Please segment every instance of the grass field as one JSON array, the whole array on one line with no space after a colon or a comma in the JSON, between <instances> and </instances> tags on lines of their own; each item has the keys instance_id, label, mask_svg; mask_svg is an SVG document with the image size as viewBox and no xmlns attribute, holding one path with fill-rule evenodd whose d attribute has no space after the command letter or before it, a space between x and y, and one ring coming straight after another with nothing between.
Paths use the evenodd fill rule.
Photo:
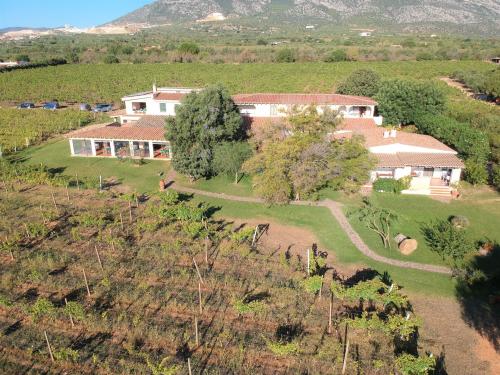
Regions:
<instances>
[{"instance_id":1,"label":"grass field","mask_svg":"<svg viewBox=\"0 0 500 375\"><path fill-rule=\"evenodd\" d=\"M500 220L500 211L499 204L491 194L454 202L448 204L435 201L430 198L387 194L376 194L372 197L376 203L399 213L400 220L393 229L394 234L400 232L419 240L419 249L409 257L402 256L398 251L385 249L377 236L365 228L354 216L350 219L353 226L372 249L385 256L424 263L443 264L441 258L429 250L420 230L420 224L437 218L445 219L452 215L466 215L471 223L470 231L471 237L477 240L487 237L500 242L500 235L496 229L496 225ZM198 197L220 208L219 215L244 219L257 218L272 220L285 224L303 227L313 232L321 242L324 247L334 252L337 260L347 264L362 264L375 268L380 272L387 271L399 282L416 291L430 290L438 294L451 295L453 291L453 283L448 277L422 272L402 269L371 261L356 249L326 208L286 206L269 208L261 204L250 204ZM81 158L69 156L69 147L66 140L58 140L42 146L33 147L19 154L19 158L24 159L29 163L42 163L52 168L61 169L63 174L86 176L102 175L106 179L113 179L121 183L120 189L144 192L157 191L159 172L167 173L171 163L158 161L146 161L145 165L140 166L114 159ZM250 177L245 177L236 186L229 177L221 176L209 180L200 180L193 184L189 183L185 177L179 177L177 181L183 185L203 190L242 196L252 196ZM322 196L343 202L348 212L361 203L359 196L346 196L337 192L325 191Z\"/></svg>"},{"instance_id":2,"label":"grass field","mask_svg":"<svg viewBox=\"0 0 500 375\"><path fill-rule=\"evenodd\" d=\"M154 191L158 190L159 176L160 173L167 174L171 163L163 161L145 160L143 165L138 165L128 161L121 161L117 159L74 157L70 157L70 152L69 145L67 140L55 140L41 146L32 147L17 154L15 158L20 159L32 164L43 164L50 168L54 168L59 170L64 174L69 175L73 175L77 174L83 177L95 177L100 175L106 180L113 180L121 185L123 189L132 189L142 193Z\"/></svg>"},{"instance_id":3,"label":"grass field","mask_svg":"<svg viewBox=\"0 0 500 375\"><path fill-rule=\"evenodd\" d=\"M47 100L96 102L101 101L110 101L119 102L123 95L150 89L154 81L161 86L186 86L203 87L210 84L223 83L232 93L261 92L269 91L282 92L331 92L339 82L343 80L353 71L362 68L373 69L386 78L399 77L409 77L419 79L427 79L450 74L457 70L490 70L492 65L478 61L409 61L407 62L353 62L331 63L207 64L124 64L102 65L69 65L29 70L22 70L0 74L0 101Z\"/></svg>"}]
</instances>

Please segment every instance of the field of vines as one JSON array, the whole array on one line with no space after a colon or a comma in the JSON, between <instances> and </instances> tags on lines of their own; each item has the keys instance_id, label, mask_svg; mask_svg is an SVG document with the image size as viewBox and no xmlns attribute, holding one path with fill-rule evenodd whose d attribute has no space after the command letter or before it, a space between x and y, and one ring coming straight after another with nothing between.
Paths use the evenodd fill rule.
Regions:
<instances>
[{"instance_id":1,"label":"field of vines","mask_svg":"<svg viewBox=\"0 0 500 375\"><path fill-rule=\"evenodd\" d=\"M0 108L0 147L4 153L11 152L45 140L50 137L58 134L62 134L88 124L94 120L94 115L90 113L67 109L67 110L50 111L41 109L26 110L22 110L10 108Z\"/></svg>"},{"instance_id":2,"label":"field of vines","mask_svg":"<svg viewBox=\"0 0 500 375\"><path fill-rule=\"evenodd\" d=\"M340 374L343 367L346 374L427 374L435 363L435 358L414 355L423 351L417 343L420 320L412 313L409 301L387 275L382 277L373 272L359 272L353 275L342 275L327 265L327 255L311 248L308 268L305 255L293 254L286 250L267 249L254 242L253 228L241 227L211 216L214 209L171 191L148 197L54 187L46 171L33 169L13 174L6 165L1 176L0 227L0 372L7 374L63 373L80 374L272 374Z\"/></svg>"},{"instance_id":3,"label":"field of vines","mask_svg":"<svg viewBox=\"0 0 500 375\"><path fill-rule=\"evenodd\" d=\"M85 102L91 103L113 101L118 103L123 95L150 89L155 80L159 86L178 86L203 87L209 84L222 83L233 93L260 92L331 92L339 82L346 78L353 71L363 68L373 69L386 78L402 77L425 79L449 75L458 70L470 70L485 71L491 68L491 64L477 61L408 61L404 62L351 62L329 63L301 63L223 64L182 63L172 64L125 64L69 65L11 72L0 74L0 101L19 101L30 100L34 101L51 100Z\"/></svg>"}]
</instances>

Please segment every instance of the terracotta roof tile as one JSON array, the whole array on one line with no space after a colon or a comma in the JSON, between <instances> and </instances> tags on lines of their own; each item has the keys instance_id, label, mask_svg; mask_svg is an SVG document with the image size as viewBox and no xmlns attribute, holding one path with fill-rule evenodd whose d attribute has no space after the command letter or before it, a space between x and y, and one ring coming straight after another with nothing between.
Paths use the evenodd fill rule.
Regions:
<instances>
[{"instance_id":1,"label":"terracotta roof tile","mask_svg":"<svg viewBox=\"0 0 500 375\"><path fill-rule=\"evenodd\" d=\"M136 127L145 128L160 128L164 129L166 124L165 122L166 118L166 116L161 116L145 115L140 117L140 119L136 122L132 123L132 126Z\"/></svg>"},{"instance_id":2,"label":"terracotta roof tile","mask_svg":"<svg viewBox=\"0 0 500 375\"><path fill-rule=\"evenodd\" d=\"M366 119L345 119L341 126L339 128L340 132L335 135L336 138L348 138L355 134L362 135L365 139L365 144L368 148L394 144L400 144L425 148L428 148L448 152L455 152L454 150L431 136L401 131L397 131L396 137L392 138L393 137L384 138L384 133L387 129L377 126L373 120L368 118Z\"/></svg>"},{"instance_id":3,"label":"terracotta roof tile","mask_svg":"<svg viewBox=\"0 0 500 375\"><path fill-rule=\"evenodd\" d=\"M457 168L464 168L464 163L455 154L439 153L398 153L394 154L374 154L378 160L378 167L393 168L408 166L414 167Z\"/></svg>"},{"instance_id":4,"label":"terracotta roof tile","mask_svg":"<svg viewBox=\"0 0 500 375\"><path fill-rule=\"evenodd\" d=\"M161 141L165 141L164 128L145 128L133 126L121 126L118 124L109 124L104 126L91 128L89 127L67 134L66 138L83 139L94 139L117 140L142 140Z\"/></svg>"},{"instance_id":5,"label":"terracotta roof tile","mask_svg":"<svg viewBox=\"0 0 500 375\"><path fill-rule=\"evenodd\" d=\"M333 105L376 105L377 103L373 100L367 97L354 96L334 94L293 94L258 93L254 94L242 94L234 95L233 99L236 104L279 104L302 105L310 105L314 104L319 105L324 105L328 104Z\"/></svg>"},{"instance_id":6,"label":"terracotta roof tile","mask_svg":"<svg viewBox=\"0 0 500 375\"><path fill-rule=\"evenodd\" d=\"M183 99L187 94L185 93L165 93L161 92L154 95L154 99L158 101L179 101Z\"/></svg>"}]
</instances>

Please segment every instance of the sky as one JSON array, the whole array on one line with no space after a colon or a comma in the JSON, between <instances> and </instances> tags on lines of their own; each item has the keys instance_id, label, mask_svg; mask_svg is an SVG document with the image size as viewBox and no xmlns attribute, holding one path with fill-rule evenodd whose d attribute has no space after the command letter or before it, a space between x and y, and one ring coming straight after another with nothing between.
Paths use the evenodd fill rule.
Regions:
<instances>
[{"instance_id":1,"label":"sky","mask_svg":"<svg viewBox=\"0 0 500 375\"><path fill-rule=\"evenodd\" d=\"M150 3L154 0L0 0L0 28L13 27L58 27L67 24L78 27L87 27L100 25L113 20L148 3Z\"/></svg>"}]
</instances>

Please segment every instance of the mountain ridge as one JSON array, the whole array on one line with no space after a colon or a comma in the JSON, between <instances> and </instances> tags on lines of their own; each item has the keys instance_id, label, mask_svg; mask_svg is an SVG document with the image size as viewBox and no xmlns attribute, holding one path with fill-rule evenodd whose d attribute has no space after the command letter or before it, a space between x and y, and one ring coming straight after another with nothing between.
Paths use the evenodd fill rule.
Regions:
<instances>
[{"instance_id":1,"label":"mountain ridge","mask_svg":"<svg viewBox=\"0 0 500 375\"><path fill-rule=\"evenodd\" d=\"M348 24L362 21L374 24L391 24L405 26L419 26L427 24L446 24L496 32L500 31L500 1L494 0L461 1L456 0L330 0L173 0L158 0L110 22L110 24L145 23L153 25L192 22L200 21L212 13L221 13L230 21L235 22L239 19L253 20L257 23L263 20L279 23L284 21L303 22L314 20L321 23L336 22Z\"/></svg>"}]
</instances>

